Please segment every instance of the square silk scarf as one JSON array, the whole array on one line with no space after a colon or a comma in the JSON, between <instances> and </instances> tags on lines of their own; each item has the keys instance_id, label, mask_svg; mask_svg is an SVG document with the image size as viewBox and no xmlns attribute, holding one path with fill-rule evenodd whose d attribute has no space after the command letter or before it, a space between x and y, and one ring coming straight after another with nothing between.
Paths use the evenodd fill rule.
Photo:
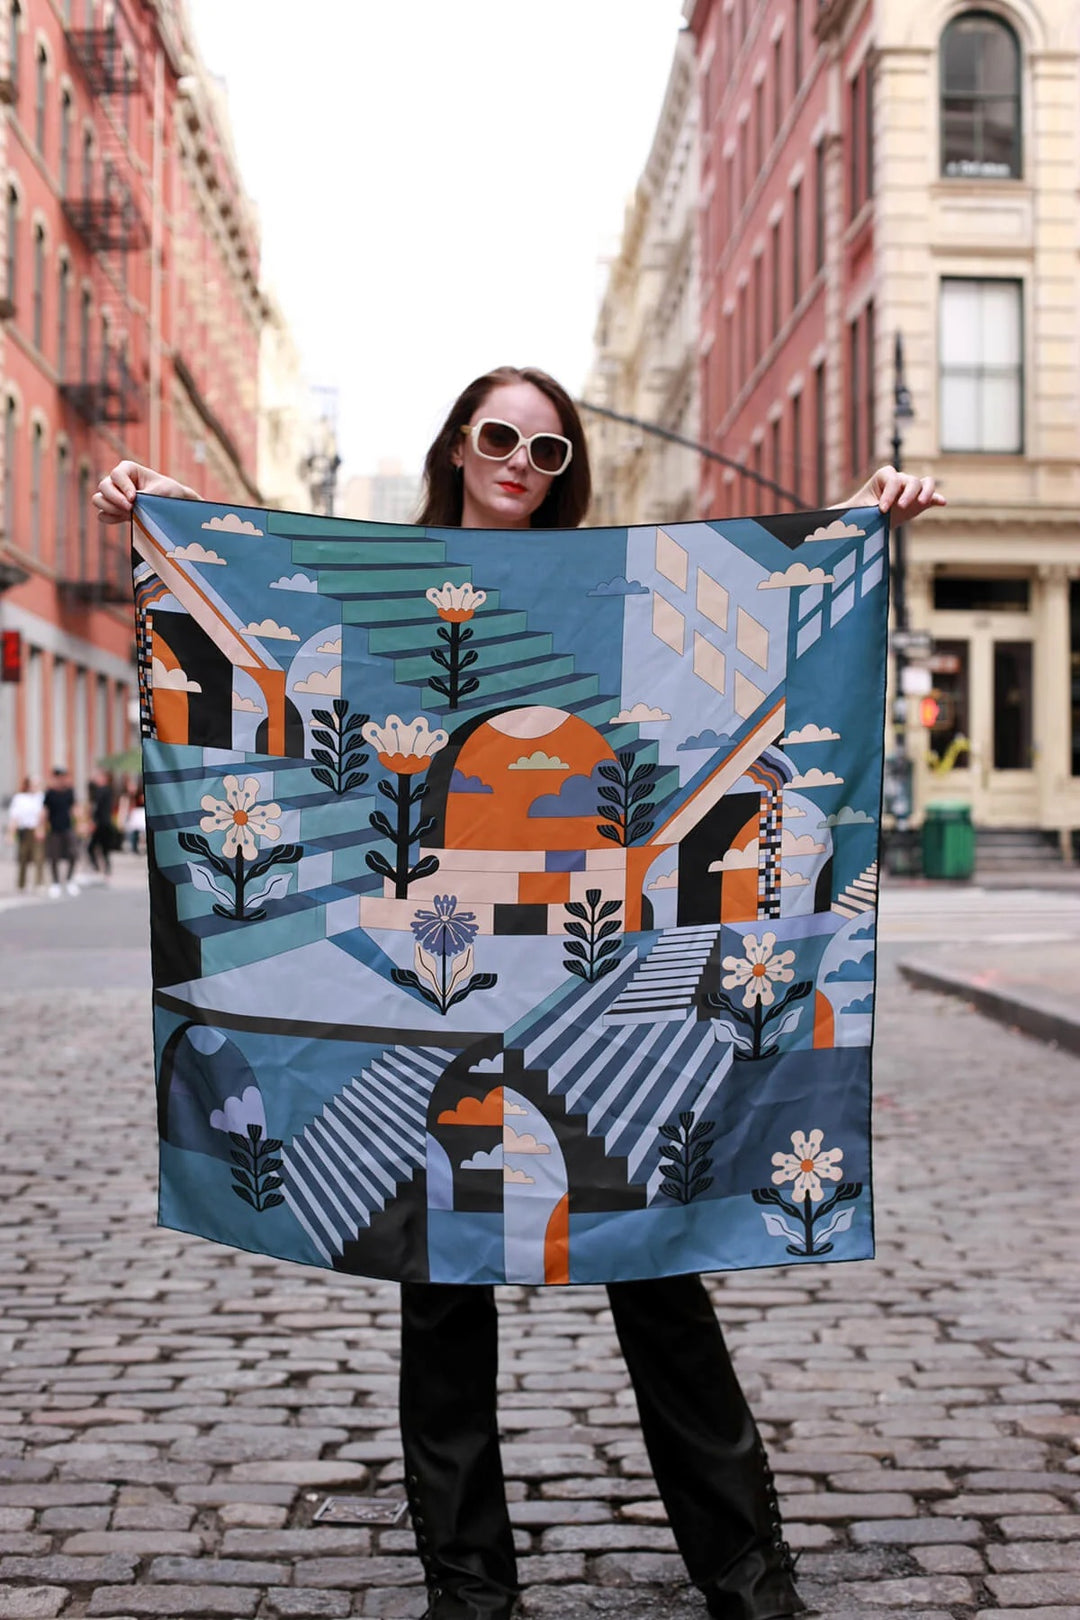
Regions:
<instances>
[{"instance_id":1,"label":"square silk scarf","mask_svg":"<svg viewBox=\"0 0 1080 1620\"><path fill-rule=\"evenodd\" d=\"M228 1244L366 1276L447 1282L586 1283L871 1255L869 1112L886 637L887 525L876 508L604 530L526 531L433 530L139 497L132 526L150 875L162 1223Z\"/></svg>"}]
</instances>

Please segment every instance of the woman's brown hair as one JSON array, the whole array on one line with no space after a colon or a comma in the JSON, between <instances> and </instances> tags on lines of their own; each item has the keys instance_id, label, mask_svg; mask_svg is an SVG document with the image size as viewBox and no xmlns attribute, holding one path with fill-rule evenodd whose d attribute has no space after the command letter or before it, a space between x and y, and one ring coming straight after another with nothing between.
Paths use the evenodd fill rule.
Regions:
<instances>
[{"instance_id":1,"label":"woman's brown hair","mask_svg":"<svg viewBox=\"0 0 1080 1620\"><path fill-rule=\"evenodd\" d=\"M421 526L460 527L463 513L463 476L451 457L462 430L495 387L518 382L531 383L553 403L559 415L562 431L574 447L571 461L565 472L554 478L543 502L530 519L532 528L572 528L578 526L586 516L591 496L591 479L587 446L581 419L572 399L553 377L534 367L518 368L506 366L494 369L470 383L459 395L425 458L422 506L416 521Z\"/></svg>"}]
</instances>

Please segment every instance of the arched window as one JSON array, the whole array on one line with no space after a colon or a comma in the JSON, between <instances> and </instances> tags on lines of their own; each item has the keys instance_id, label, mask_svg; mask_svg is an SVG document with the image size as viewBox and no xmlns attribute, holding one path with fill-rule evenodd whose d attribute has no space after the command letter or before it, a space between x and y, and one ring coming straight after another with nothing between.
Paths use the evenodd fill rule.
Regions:
<instances>
[{"instance_id":1,"label":"arched window","mask_svg":"<svg viewBox=\"0 0 1080 1620\"><path fill-rule=\"evenodd\" d=\"M57 329L57 370L62 382L67 379L67 359L70 293L71 283L71 268L68 260L64 259L60 261L58 290Z\"/></svg>"},{"instance_id":2,"label":"arched window","mask_svg":"<svg viewBox=\"0 0 1080 1620\"><path fill-rule=\"evenodd\" d=\"M86 129L83 136L82 153L82 195L84 199L90 198L93 191L94 145L93 133L90 129Z\"/></svg>"},{"instance_id":3,"label":"arched window","mask_svg":"<svg viewBox=\"0 0 1080 1620\"><path fill-rule=\"evenodd\" d=\"M954 19L943 32L941 50L942 174L947 177L1000 179L1021 177L1020 49L1016 35L1005 21L988 13L967 12Z\"/></svg>"},{"instance_id":4,"label":"arched window","mask_svg":"<svg viewBox=\"0 0 1080 1620\"><path fill-rule=\"evenodd\" d=\"M6 245L6 297L13 305L16 292L16 281L19 215L19 195L14 186L9 185L7 194Z\"/></svg>"},{"instance_id":5,"label":"arched window","mask_svg":"<svg viewBox=\"0 0 1080 1620\"><path fill-rule=\"evenodd\" d=\"M35 102L35 140L39 153L44 154L47 108L48 78L48 56L44 46L39 44L36 55Z\"/></svg>"},{"instance_id":6,"label":"arched window","mask_svg":"<svg viewBox=\"0 0 1080 1620\"><path fill-rule=\"evenodd\" d=\"M22 11L20 0L11 0L9 16L9 70L11 80L17 94L19 76L20 38Z\"/></svg>"},{"instance_id":7,"label":"arched window","mask_svg":"<svg viewBox=\"0 0 1080 1620\"><path fill-rule=\"evenodd\" d=\"M6 399L4 422L4 502L5 506L4 521L6 533L17 538L16 525L16 501L17 405L15 398L10 395Z\"/></svg>"},{"instance_id":8,"label":"arched window","mask_svg":"<svg viewBox=\"0 0 1080 1620\"><path fill-rule=\"evenodd\" d=\"M60 143L59 160L59 182L61 195L66 197L69 193L70 173L72 106L71 91L64 89L61 101Z\"/></svg>"},{"instance_id":9,"label":"arched window","mask_svg":"<svg viewBox=\"0 0 1080 1620\"><path fill-rule=\"evenodd\" d=\"M33 300L32 331L33 343L39 350L43 347L44 333L44 287L45 265L45 229L39 222L34 229L33 254Z\"/></svg>"},{"instance_id":10,"label":"arched window","mask_svg":"<svg viewBox=\"0 0 1080 1620\"><path fill-rule=\"evenodd\" d=\"M89 382L92 297L89 288L84 288L82 295L80 309L79 352L79 382L84 385Z\"/></svg>"},{"instance_id":11,"label":"arched window","mask_svg":"<svg viewBox=\"0 0 1080 1620\"><path fill-rule=\"evenodd\" d=\"M40 556L41 548L42 518L42 468L44 444L44 429L40 421L35 421L32 431L31 440L30 528L31 552L36 556Z\"/></svg>"},{"instance_id":12,"label":"arched window","mask_svg":"<svg viewBox=\"0 0 1080 1620\"><path fill-rule=\"evenodd\" d=\"M67 445L62 442L57 445L56 460L56 504L55 527L56 555L55 564L57 575L60 579L66 578L70 492L70 458Z\"/></svg>"}]
</instances>

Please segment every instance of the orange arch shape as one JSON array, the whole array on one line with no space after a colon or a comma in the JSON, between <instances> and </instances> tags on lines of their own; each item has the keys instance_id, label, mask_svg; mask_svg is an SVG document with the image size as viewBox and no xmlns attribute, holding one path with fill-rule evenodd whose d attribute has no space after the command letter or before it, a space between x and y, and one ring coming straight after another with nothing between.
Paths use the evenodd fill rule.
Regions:
<instances>
[{"instance_id":1,"label":"orange arch shape","mask_svg":"<svg viewBox=\"0 0 1080 1620\"><path fill-rule=\"evenodd\" d=\"M544 1256L545 1284L569 1284L569 1194L565 1193L555 1207L548 1221L545 1235Z\"/></svg>"},{"instance_id":2,"label":"orange arch shape","mask_svg":"<svg viewBox=\"0 0 1080 1620\"><path fill-rule=\"evenodd\" d=\"M831 1003L821 990L816 990L815 995L813 1043L814 1049L828 1049L835 1045L835 1020Z\"/></svg>"}]
</instances>

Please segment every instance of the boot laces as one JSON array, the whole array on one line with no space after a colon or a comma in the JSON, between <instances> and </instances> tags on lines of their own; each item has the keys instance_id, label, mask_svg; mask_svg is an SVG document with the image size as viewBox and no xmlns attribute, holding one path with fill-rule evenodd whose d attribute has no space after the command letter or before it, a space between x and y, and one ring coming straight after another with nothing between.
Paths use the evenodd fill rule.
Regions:
<instances>
[{"instance_id":1,"label":"boot laces","mask_svg":"<svg viewBox=\"0 0 1080 1620\"><path fill-rule=\"evenodd\" d=\"M766 1497L771 1521L770 1543L780 1568L789 1575L793 1575L797 1566L799 1554L793 1553L784 1536L781 1513L774 1475L763 1444L760 1447Z\"/></svg>"}]
</instances>

